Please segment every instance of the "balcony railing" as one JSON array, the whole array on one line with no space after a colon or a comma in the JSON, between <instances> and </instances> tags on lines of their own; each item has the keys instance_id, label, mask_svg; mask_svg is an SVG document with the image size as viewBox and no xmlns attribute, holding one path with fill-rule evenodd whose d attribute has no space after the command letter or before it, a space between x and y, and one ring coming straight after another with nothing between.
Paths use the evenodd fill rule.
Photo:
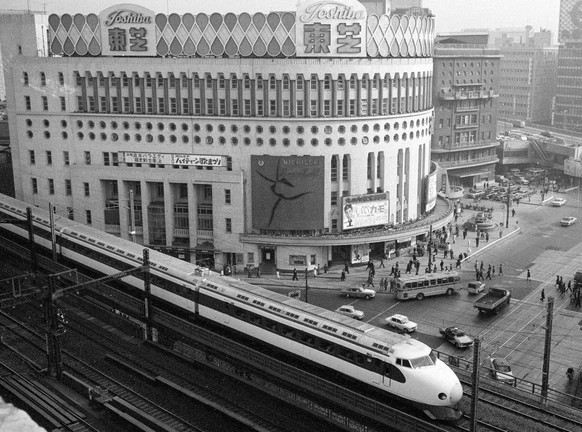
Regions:
<instances>
[{"instance_id":1,"label":"balcony railing","mask_svg":"<svg viewBox=\"0 0 582 432\"><path fill-rule=\"evenodd\" d=\"M105 224L105 232L113 234L120 234L121 232L120 225Z\"/></svg>"},{"instance_id":2,"label":"balcony railing","mask_svg":"<svg viewBox=\"0 0 582 432\"><path fill-rule=\"evenodd\" d=\"M499 97L493 90L485 91L449 91L451 92L441 90L439 93L439 97L444 100L456 100L479 99L486 99L495 97Z\"/></svg>"},{"instance_id":3,"label":"balcony railing","mask_svg":"<svg viewBox=\"0 0 582 432\"><path fill-rule=\"evenodd\" d=\"M174 228L173 233L174 237L183 238L189 238L189 229L187 228Z\"/></svg>"},{"instance_id":4,"label":"balcony railing","mask_svg":"<svg viewBox=\"0 0 582 432\"><path fill-rule=\"evenodd\" d=\"M501 144L494 140L488 140L484 141L478 140L479 141L474 141L452 144L447 144L440 148L435 148L431 149L431 152L436 153L446 153L465 150L469 149L486 148L497 147Z\"/></svg>"},{"instance_id":5,"label":"balcony railing","mask_svg":"<svg viewBox=\"0 0 582 432\"><path fill-rule=\"evenodd\" d=\"M197 230L197 236L200 237L205 237L212 238L213 236L213 231L211 230Z\"/></svg>"}]
</instances>

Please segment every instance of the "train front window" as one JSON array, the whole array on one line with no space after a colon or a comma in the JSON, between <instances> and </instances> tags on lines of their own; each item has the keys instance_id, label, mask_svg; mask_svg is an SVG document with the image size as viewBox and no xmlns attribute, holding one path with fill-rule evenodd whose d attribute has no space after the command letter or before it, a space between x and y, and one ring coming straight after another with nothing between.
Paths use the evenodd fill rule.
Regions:
<instances>
[{"instance_id":1,"label":"train front window","mask_svg":"<svg viewBox=\"0 0 582 432\"><path fill-rule=\"evenodd\" d=\"M432 366L435 364L430 356L422 356L424 357L420 357L413 359L411 359L410 362L411 363L413 368L418 368L426 366Z\"/></svg>"}]
</instances>

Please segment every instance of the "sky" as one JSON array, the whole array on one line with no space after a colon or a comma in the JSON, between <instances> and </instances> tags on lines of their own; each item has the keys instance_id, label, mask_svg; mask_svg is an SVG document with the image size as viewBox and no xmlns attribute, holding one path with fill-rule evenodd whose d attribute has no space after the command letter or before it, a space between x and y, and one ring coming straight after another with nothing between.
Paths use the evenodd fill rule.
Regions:
<instances>
[{"instance_id":1,"label":"sky","mask_svg":"<svg viewBox=\"0 0 582 432\"><path fill-rule=\"evenodd\" d=\"M424 0L423 5L431 9L436 16L436 32L451 32L466 29L484 28L493 29L505 27L523 28L530 24L536 32L541 28L552 30L555 41L558 28L559 0ZM139 4L158 13L190 13L205 12L234 13L279 10L295 10L298 0L238 0L234 1L220 0L211 1L199 0L101 0L97 2L86 0L0 0L0 9L28 9L40 11L46 10L48 14L98 13L103 9L116 4L127 3Z\"/></svg>"}]
</instances>

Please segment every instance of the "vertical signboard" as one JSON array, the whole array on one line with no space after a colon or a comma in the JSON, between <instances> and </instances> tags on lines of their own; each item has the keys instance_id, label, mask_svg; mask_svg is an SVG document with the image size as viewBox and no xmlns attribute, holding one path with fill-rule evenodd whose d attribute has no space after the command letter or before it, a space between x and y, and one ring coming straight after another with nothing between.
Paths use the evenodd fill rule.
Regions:
<instances>
[{"instance_id":1,"label":"vertical signboard","mask_svg":"<svg viewBox=\"0 0 582 432\"><path fill-rule=\"evenodd\" d=\"M437 194L437 171L435 170L427 176L426 181L426 205L425 212L429 212L434 208L436 204ZM445 179L446 182L446 176Z\"/></svg>"},{"instance_id":2,"label":"vertical signboard","mask_svg":"<svg viewBox=\"0 0 582 432\"><path fill-rule=\"evenodd\" d=\"M100 22L102 46L102 55L107 56L157 56L156 43L155 14L153 11L137 5L131 4L119 4L108 8L101 12L99 16Z\"/></svg>"},{"instance_id":3,"label":"vertical signboard","mask_svg":"<svg viewBox=\"0 0 582 432\"><path fill-rule=\"evenodd\" d=\"M296 20L297 57L366 57L366 47L367 11L360 3L354 0L336 1L308 0L298 5Z\"/></svg>"},{"instance_id":4,"label":"vertical signboard","mask_svg":"<svg viewBox=\"0 0 582 432\"><path fill-rule=\"evenodd\" d=\"M252 192L252 228L270 230L298 230L302 231L323 229L324 215L324 156L287 156L283 157L262 155L252 155L251 160L252 168L251 172Z\"/></svg>"}]
</instances>

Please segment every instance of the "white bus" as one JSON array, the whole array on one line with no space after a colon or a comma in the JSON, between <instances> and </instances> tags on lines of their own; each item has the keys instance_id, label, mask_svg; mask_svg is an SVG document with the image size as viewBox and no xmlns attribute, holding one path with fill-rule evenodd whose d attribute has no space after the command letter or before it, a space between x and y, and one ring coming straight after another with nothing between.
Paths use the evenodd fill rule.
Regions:
<instances>
[{"instance_id":1,"label":"white bus","mask_svg":"<svg viewBox=\"0 0 582 432\"><path fill-rule=\"evenodd\" d=\"M418 300L422 300L424 297L444 294L448 295L452 295L455 290L459 289L460 277L457 272L445 272L429 273L422 275L405 275L391 280L391 291L394 292L397 299L403 300L416 298Z\"/></svg>"}]
</instances>

